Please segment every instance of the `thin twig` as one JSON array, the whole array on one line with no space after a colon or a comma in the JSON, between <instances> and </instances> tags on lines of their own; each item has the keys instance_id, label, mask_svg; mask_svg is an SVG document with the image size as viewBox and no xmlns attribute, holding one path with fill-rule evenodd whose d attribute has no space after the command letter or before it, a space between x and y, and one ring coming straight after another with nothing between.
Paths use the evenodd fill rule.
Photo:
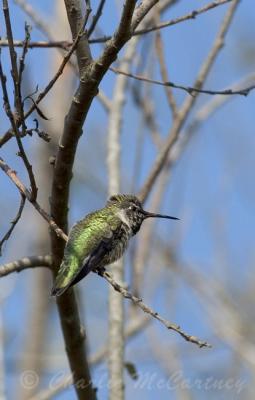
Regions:
<instances>
[{"instance_id":1,"label":"thin twig","mask_svg":"<svg viewBox=\"0 0 255 400\"><path fill-rule=\"evenodd\" d=\"M50 216L37 202L33 200L32 202L31 197L31 193L18 178L17 175L16 171L11 169L4 161L0 156L0 168L5 172L15 185L17 187L21 194L25 196L28 200L35 208L43 218L47 221L51 228L52 229L56 232L57 236L61 237L62 239L66 241L67 239L67 235L59 228L55 222Z\"/></svg>"},{"instance_id":2,"label":"thin twig","mask_svg":"<svg viewBox=\"0 0 255 400\"><path fill-rule=\"evenodd\" d=\"M4 99L4 104L6 113L11 123L13 131L14 132L19 149L19 154L21 157L27 170L30 181L31 189L31 199L36 201L37 193L37 188L35 178L33 172L32 166L29 161L23 146L18 127L20 124L22 128L23 137L26 133L26 128L24 115L24 111L21 92L21 77L19 74L17 63L17 55L14 48L13 41L13 37L11 24L8 4L8 0L3 0L3 9L5 21L10 56L12 69L11 71L13 80L15 97L15 105L17 116L15 117L11 110L8 93L6 86L6 78L3 73L2 64L0 67L1 82L3 91ZM26 50L24 46L23 56L25 57ZM20 71L22 76L22 63ZM28 35L27 41L29 41L29 37Z\"/></svg>"},{"instance_id":3,"label":"thin twig","mask_svg":"<svg viewBox=\"0 0 255 400\"><path fill-rule=\"evenodd\" d=\"M163 44L160 32L159 30L156 34L155 43L156 52L157 54L160 68L160 72L162 77L164 81L169 81L168 76L168 74L165 60L164 53ZM176 118L178 112L177 107L177 105L172 91L170 87L166 86L165 87L165 91L169 106L174 118Z\"/></svg>"},{"instance_id":4,"label":"thin twig","mask_svg":"<svg viewBox=\"0 0 255 400\"><path fill-rule=\"evenodd\" d=\"M100 0L100 2L97 9L95 16L93 16L91 25L90 26L87 33L88 37L89 38L95 29L98 22L102 14L105 3L105 0Z\"/></svg>"},{"instance_id":5,"label":"thin twig","mask_svg":"<svg viewBox=\"0 0 255 400\"><path fill-rule=\"evenodd\" d=\"M25 202L26 197L22 194L21 193L21 198L19 208L16 216L15 217L11 222L11 226L0 242L0 257L2 254L2 247L5 241L7 241L10 237L22 214L24 208Z\"/></svg>"},{"instance_id":6,"label":"thin twig","mask_svg":"<svg viewBox=\"0 0 255 400\"><path fill-rule=\"evenodd\" d=\"M186 92L192 96L196 93L199 93L211 95L238 95L247 96L251 91L255 89L255 84L249 86L238 90L234 90L230 88L229 89L219 90L200 89L195 87L179 85L169 81L161 81L148 78L146 76L131 74L133 73L128 73L119 69L114 67L109 68L113 73L124 75L136 80L154 84L166 87L170 87L182 90Z\"/></svg>"},{"instance_id":7,"label":"thin twig","mask_svg":"<svg viewBox=\"0 0 255 400\"><path fill-rule=\"evenodd\" d=\"M205 347L211 347L211 345L205 341L202 341L194 335L190 335L184 332L179 326L174 324L160 316L159 314L145 304L142 299L137 297L133 295L126 289L119 285L112 277L108 272L104 271L105 272L99 272L99 275L103 276L112 286L112 287L126 298L129 299L146 313L150 315L154 318L161 322L167 329L172 330L176 332L183 337L186 341L191 342L199 346L200 348Z\"/></svg>"},{"instance_id":8,"label":"thin twig","mask_svg":"<svg viewBox=\"0 0 255 400\"><path fill-rule=\"evenodd\" d=\"M240 95L247 96L251 91L255 89L255 83L248 86L243 88L239 84L239 89L227 88L223 90L219 90L199 89L195 87L178 85L172 82L166 81L160 81L151 79L145 76L132 74L113 67L109 69L118 74L121 74L137 80L146 82L163 86L168 86L186 91L188 94L193 95L193 92L212 95ZM107 102L106 109L110 109L111 106L107 98ZM41 100L39 95L35 103L38 104ZM18 42L18 46L22 46L24 42ZM8 45L7 41L4 45ZM45 45L49 44L45 41ZM41 44L44 46L44 43ZM1 40L0 43L1 46Z\"/></svg>"},{"instance_id":9,"label":"thin twig","mask_svg":"<svg viewBox=\"0 0 255 400\"><path fill-rule=\"evenodd\" d=\"M197 15L204 13L216 7L232 1L234 0L219 0L211 3L199 9L195 10L185 15L169 21L163 22L157 25L145 29L135 30L133 33L134 36L144 34L157 30L174 25L187 20L193 20L195 19Z\"/></svg>"},{"instance_id":10,"label":"thin twig","mask_svg":"<svg viewBox=\"0 0 255 400\"><path fill-rule=\"evenodd\" d=\"M6 78L3 72L1 58L1 52L0 54L0 77L3 93L4 106L6 114L10 121L11 125L17 141L20 153L19 154L22 158L23 160L29 175L31 187L30 197L31 201L35 201L37 194L37 188L31 164L29 162L27 157L20 137L20 133L16 122L13 114L11 110L6 84Z\"/></svg>"},{"instance_id":11,"label":"thin twig","mask_svg":"<svg viewBox=\"0 0 255 400\"><path fill-rule=\"evenodd\" d=\"M22 50L22 54L20 58L19 63L18 79L19 79L18 83L20 88L21 88L22 76L25 66L25 58L27 54L30 40L30 26L25 23L25 39L23 42ZM14 40L12 43L13 43L14 46Z\"/></svg>"}]
</instances>

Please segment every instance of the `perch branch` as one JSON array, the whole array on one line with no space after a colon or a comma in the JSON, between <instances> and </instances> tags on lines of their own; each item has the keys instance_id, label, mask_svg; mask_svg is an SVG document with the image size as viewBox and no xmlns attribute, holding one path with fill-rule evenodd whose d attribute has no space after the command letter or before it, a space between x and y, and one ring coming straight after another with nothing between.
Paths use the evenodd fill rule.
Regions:
<instances>
[{"instance_id":1,"label":"perch branch","mask_svg":"<svg viewBox=\"0 0 255 400\"><path fill-rule=\"evenodd\" d=\"M164 325L167 329L175 331L187 341L195 344L201 348L204 347L211 347L211 345L205 341L200 340L200 339L193 335L190 335L185 332L177 325L167 320L160 316L160 314L152 309L143 302L141 298L136 297L125 288L118 284L108 272L104 271L97 272L97 274L106 279L111 286L125 298L129 299L141 309L145 313L156 319ZM11 273L15 272L19 272L24 269L37 267L40 266L44 266L52 268L52 260L51 256L47 255L46 256L42 256L26 257L20 260L6 264L0 265L0 277L5 276Z\"/></svg>"}]
</instances>

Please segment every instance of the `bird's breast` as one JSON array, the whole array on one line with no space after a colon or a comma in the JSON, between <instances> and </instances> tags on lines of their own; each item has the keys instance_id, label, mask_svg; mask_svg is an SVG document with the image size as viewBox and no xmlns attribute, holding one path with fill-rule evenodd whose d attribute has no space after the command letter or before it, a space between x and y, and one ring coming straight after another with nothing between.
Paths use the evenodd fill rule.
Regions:
<instances>
[{"instance_id":1,"label":"bird's breast","mask_svg":"<svg viewBox=\"0 0 255 400\"><path fill-rule=\"evenodd\" d=\"M115 261L121 257L125 251L127 247L128 243L129 240L132 235L131 232L131 230L126 228L124 225L121 230L121 234L119 236L116 240L114 246L113 245L112 256L113 260L111 262Z\"/></svg>"}]
</instances>

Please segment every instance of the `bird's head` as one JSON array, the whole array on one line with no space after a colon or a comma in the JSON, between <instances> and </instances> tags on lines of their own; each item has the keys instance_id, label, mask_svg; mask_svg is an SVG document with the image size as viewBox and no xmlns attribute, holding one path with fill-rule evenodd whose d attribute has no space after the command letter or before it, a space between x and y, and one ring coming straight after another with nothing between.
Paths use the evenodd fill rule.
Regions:
<instances>
[{"instance_id":1,"label":"bird's head","mask_svg":"<svg viewBox=\"0 0 255 400\"><path fill-rule=\"evenodd\" d=\"M152 213L144 210L140 201L137 197L133 195L123 194L118 194L110 197L107 203L107 206L114 206L118 215L126 224L130 226L134 235L138 232L140 228L143 221L148 218L162 218L169 219L178 220L178 218L166 215Z\"/></svg>"}]
</instances>

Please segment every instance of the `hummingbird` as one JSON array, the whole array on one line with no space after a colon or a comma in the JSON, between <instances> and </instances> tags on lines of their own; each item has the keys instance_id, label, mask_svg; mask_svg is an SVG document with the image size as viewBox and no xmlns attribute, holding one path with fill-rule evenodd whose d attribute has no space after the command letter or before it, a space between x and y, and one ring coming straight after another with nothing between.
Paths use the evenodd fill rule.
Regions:
<instances>
[{"instance_id":1,"label":"hummingbird","mask_svg":"<svg viewBox=\"0 0 255 400\"><path fill-rule=\"evenodd\" d=\"M72 286L77 283L86 276L89 272L94 271L99 273L105 270L105 266L112 263L120 258L126 250L130 238L138 232L144 220L148 218L162 218L178 220L178 218L166 215L152 213L144 210L140 201L136 196L127 194L118 194L110 197L104 208L90 213L72 227L65 247L63 260L60 266L52 291L52 296L59 296Z\"/></svg>"}]
</instances>

